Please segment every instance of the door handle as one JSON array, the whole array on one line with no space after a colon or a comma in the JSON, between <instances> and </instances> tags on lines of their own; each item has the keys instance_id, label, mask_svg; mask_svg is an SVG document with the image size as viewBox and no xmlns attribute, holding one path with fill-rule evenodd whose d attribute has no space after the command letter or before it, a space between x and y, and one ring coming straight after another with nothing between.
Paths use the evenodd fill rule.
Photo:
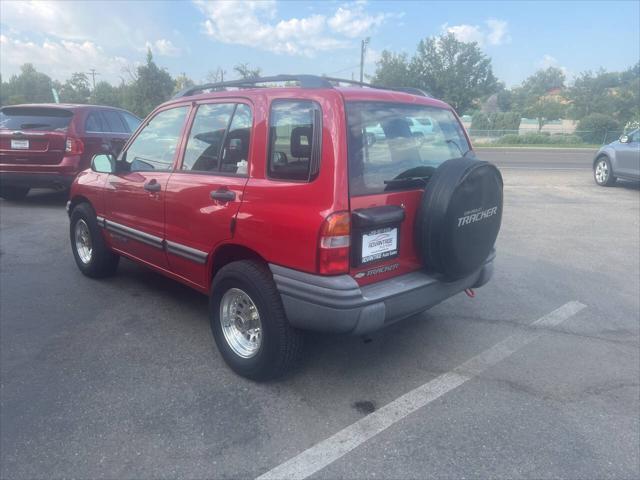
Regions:
<instances>
[{"instance_id":1,"label":"door handle","mask_svg":"<svg viewBox=\"0 0 640 480\"><path fill-rule=\"evenodd\" d=\"M161 185L158 183L156 179L151 179L151 180L145 183L144 185L144 189L150 192L159 192L161 189Z\"/></svg>"},{"instance_id":2,"label":"door handle","mask_svg":"<svg viewBox=\"0 0 640 480\"><path fill-rule=\"evenodd\" d=\"M227 202L234 201L236 197L235 192L228 189L223 188L210 192L211 199L216 200L223 202Z\"/></svg>"}]
</instances>

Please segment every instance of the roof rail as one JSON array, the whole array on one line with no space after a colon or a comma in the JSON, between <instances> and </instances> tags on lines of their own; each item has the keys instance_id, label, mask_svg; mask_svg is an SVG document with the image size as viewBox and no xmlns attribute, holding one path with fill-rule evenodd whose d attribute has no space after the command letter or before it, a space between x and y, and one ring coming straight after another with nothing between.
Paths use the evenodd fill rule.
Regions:
<instances>
[{"instance_id":1,"label":"roof rail","mask_svg":"<svg viewBox=\"0 0 640 480\"><path fill-rule=\"evenodd\" d=\"M206 90L219 90L228 87L245 88L256 87L259 83L282 82L292 81L299 83L301 88L333 88L338 84L342 83L375 89L387 90L403 92L415 95L428 97L429 95L422 90L411 87L390 87L380 86L352 80L303 74L303 75L282 74L273 76L244 79L198 85L186 88L174 95L174 99L193 95Z\"/></svg>"},{"instance_id":2,"label":"roof rail","mask_svg":"<svg viewBox=\"0 0 640 480\"><path fill-rule=\"evenodd\" d=\"M230 81L204 84L186 88L176 94L173 98L178 98L192 95L205 90L216 90L231 87L245 88L255 86L260 83L279 82L294 81L298 82L302 88L333 88L333 85L322 77L311 75L297 75L284 74L273 76L234 80Z\"/></svg>"}]
</instances>

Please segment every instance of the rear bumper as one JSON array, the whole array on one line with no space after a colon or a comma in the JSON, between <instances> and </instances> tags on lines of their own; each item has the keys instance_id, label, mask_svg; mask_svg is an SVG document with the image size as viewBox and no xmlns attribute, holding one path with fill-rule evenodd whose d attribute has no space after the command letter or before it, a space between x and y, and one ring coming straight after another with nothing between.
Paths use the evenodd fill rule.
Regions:
<instances>
[{"instance_id":1,"label":"rear bumper","mask_svg":"<svg viewBox=\"0 0 640 480\"><path fill-rule=\"evenodd\" d=\"M10 172L0 171L0 186L13 186L35 188L54 188L65 189L69 187L77 174L70 174L54 172Z\"/></svg>"},{"instance_id":2,"label":"rear bumper","mask_svg":"<svg viewBox=\"0 0 640 480\"><path fill-rule=\"evenodd\" d=\"M329 332L359 334L370 332L423 311L468 288L480 287L489 281L493 273L493 260L495 256L494 251L484 265L476 272L460 280L447 283L422 271L414 272L362 287L349 275L327 277L310 274L270 264L270 268L281 296L284 308L291 325L301 329Z\"/></svg>"}]
</instances>

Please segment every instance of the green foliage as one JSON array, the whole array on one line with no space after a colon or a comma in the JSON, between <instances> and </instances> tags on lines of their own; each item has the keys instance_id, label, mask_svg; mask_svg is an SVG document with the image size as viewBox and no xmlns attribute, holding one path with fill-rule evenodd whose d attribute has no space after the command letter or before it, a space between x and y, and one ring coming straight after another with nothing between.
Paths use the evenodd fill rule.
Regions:
<instances>
[{"instance_id":1,"label":"green foliage","mask_svg":"<svg viewBox=\"0 0 640 480\"><path fill-rule=\"evenodd\" d=\"M522 135L512 134L504 135L494 142L495 144L508 145L578 145L583 143L583 139L576 135L552 135L541 133L526 133Z\"/></svg>"},{"instance_id":2,"label":"green foliage","mask_svg":"<svg viewBox=\"0 0 640 480\"><path fill-rule=\"evenodd\" d=\"M518 130L520 126L520 114L516 112L499 112L488 114L480 112L476 112L472 117L471 130Z\"/></svg>"},{"instance_id":3,"label":"green foliage","mask_svg":"<svg viewBox=\"0 0 640 480\"><path fill-rule=\"evenodd\" d=\"M467 43L458 41L452 33L436 37L427 38L419 42L416 53L409 62L407 55L395 55L385 50L377 64L373 82L381 85L417 87L450 104L459 112L465 112L473 107L479 99L496 91L498 83L492 71L491 60L485 56L475 42Z\"/></svg>"},{"instance_id":4,"label":"green foliage","mask_svg":"<svg viewBox=\"0 0 640 480\"><path fill-rule=\"evenodd\" d=\"M571 102L569 113L572 118L579 120L593 113L599 113L615 117L621 124L640 119L640 62L623 72L607 72L602 69L596 73L584 72L577 77L567 96Z\"/></svg>"},{"instance_id":5,"label":"green foliage","mask_svg":"<svg viewBox=\"0 0 640 480\"><path fill-rule=\"evenodd\" d=\"M45 103L54 101L51 89L56 86L49 76L36 70L32 64L28 63L21 66L21 71L19 75L12 75L8 82L2 82L0 88L0 105L6 105L25 103Z\"/></svg>"},{"instance_id":6,"label":"green foliage","mask_svg":"<svg viewBox=\"0 0 640 480\"><path fill-rule=\"evenodd\" d=\"M615 136L619 135L622 131L620 123L614 118L608 115L597 113L593 113L586 116L579 121L577 128L577 132L584 141L590 143L604 143L606 139L611 137L611 133L615 132Z\"/></svg>"},{"instance_id":7,"label":"green foliage","mask_svg":"<svg viewBox=\"0 0 640 480\"><path fill-rule=\"evenodd\" d=\"M187 88L195 86L195 82L184 74L180 74L182 75L177 76L174 81L175 85L174 90L174 94L179 92Z\"/></svg>"},{"instance_id":8,"label":"green foliage","mask_svg":"<svg viewBox=\"0 0 640 480\"><path fill-rule=\"evenodd\" d=\"M523 114L527 117L536 118L538 122L538 131L540 132L544 125L551 121L561 119L563 116L566 109L564 105L558 101L551 98L541 97L536 100L531 98L525 107Z\"/></svg>"},{"instance_id":9,"label":"green foliage","mask_svg":"<svg viewBox=\"0 0 640 480\"><path fill-rule=\"evenodd\" d=\"M260 77L261 72L261 68L251 68L247 62L243 64L239 64L234 67L234 71L239 74L242 79L251 79Z\"/></svg>"},{"instance_id":10,"label":"green foliage","mask_svg":"<svg viewBox=\"0 0 640 480\"><path fill-rule=\"evenodd\" d=\"M127 88L124 97L124 103L126 108L141 117L145 117L157 106L170 98L174 90L174 81L167 71L158 67L154 62L150 49L147 54L147 60L146 64L138 67L136 78L132 84Z\"/></svg>"},{"instance_id":11,"label":"green foliage","mask_svg":"<svg viewBox=\"0 0 640 480\"><path fill-rule=\"evenodd\" d=\"M97 83L94 90L91 94L90 99L90 104L113 106L123 108L124 98L124 90L127 86L115 87L107 82L103 81Z\"/></svg>"},{"instance_id":12,"label":"green foliage","mask_svg":"<svg viewBox=\"0 0 640 480\"><path fill-rule=\"evenodd\" d=\"M63 103L67 103L86 104L90 95L89 81L87 75L83 73L76 72L72 74L71 78L66 81L62 86L59 93L60 101Z\"/></svg>"}]
</instances>

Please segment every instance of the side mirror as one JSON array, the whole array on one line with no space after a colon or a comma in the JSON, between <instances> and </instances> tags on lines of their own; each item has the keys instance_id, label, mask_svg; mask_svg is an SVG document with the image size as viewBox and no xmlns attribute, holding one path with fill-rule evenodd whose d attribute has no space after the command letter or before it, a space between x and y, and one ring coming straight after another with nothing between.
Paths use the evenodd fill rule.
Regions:
<instances>
[{"instance_id":1,"label":"side mirror","mask_svg":"<svg viewBox=\"0 0 640 480\"><path fill-rule=\"evenodd\" d=\"M621 137L620 135L619 141L622 143L629 143L629 137L626 135L622 135Z\"/></svg>"},{"instance_id":2,"label":"side mirror","mask_svg":"<svg viewBox=\"0 0 640 480\"><path fill-rule=\"evenodd\" d=\"M113 155L109 154L97 154L92 158L91 167L92 170L99 173L115 173L115 159Z\"/></svg>"}]
</instances>

